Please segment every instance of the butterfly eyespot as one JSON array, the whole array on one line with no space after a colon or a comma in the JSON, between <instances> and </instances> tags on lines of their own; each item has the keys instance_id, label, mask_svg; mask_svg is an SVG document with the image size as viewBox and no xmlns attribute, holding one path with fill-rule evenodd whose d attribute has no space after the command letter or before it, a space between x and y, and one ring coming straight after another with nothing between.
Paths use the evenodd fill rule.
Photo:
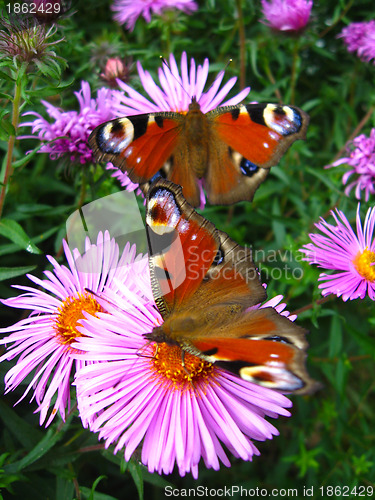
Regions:
<instances>
[{"instance_id":1,"label":"butterfly eyespot","mask_svg":"<svg viewBox=\"0 0 375 500\"><path fill-rule=\"evenodd\" d=\"M134 139L134 128L132 123L129 119L126 118L110 122L102 126L98 133L98 143L100 151L104 153L114 154L118 154L128 147Z\"/></svg>"},{"instance_id":2,"label":"butterfly eyespot","mask_svg":"<svg viewBox=\"0 0 375 500\"><path fill-rule=\"evenodd\" d=\"M108 125L109 127L109 131L111 134L115 134L120 132L124 132L126 129L128 125L129 120L127 119L119 119L119 120L112 122Z\"/></svg>"},{"instance_id":3,"label":"butterfly eyespot","mask_svg":"<svg viewBox=\"0 0 375 500\"><path fill-rule=\"evenodd\" d=\"M265 108L263 112L263 117L265 125L278 134L283 136L287 136L293 134L298 133L301 128L302 124L302 118L299 112L288 106L281 106L270 104L268 104Z\"/></svg>"},{"instance_id":4,"label":"butterfly eyespot","mask_svg":"<svg viewBox=\"0 0 375 500\"><path fill-rule=\"evenodd\" d=\"M167 177L167 176L163 169L161 169L151 178L149 182L151 184L157 180L160 179L166 179Z\"/></svg>"},{"instance_id":5,"label":"butterfly eyespot","mask_svg":"<svg viewBox=\"0 0 375 500\"><path fill-rule=\"evenodd\" d=\"M249 160L243 157L240 163L240 168L242 173L248 177L249 177L253 176L257 171L258 173L259 167L255 164L253 163Z\"/></svg>"},{"instance_id":6,"label":"butterfly eyespot","mask_svg":"<svg viewBox=\"0 0 375 500\"><path fill-rule=\"evenodd\" d=\"M224 259L224 254L220 247L219 248L215 257L212 264L214 265L218 265L222 263Z\"/></svg>"},{"instance_id":7,"label":"butterfly eyespot","mask_svg":"<svg viewBox=\"0 0 375 500\"><path fill-rule=\"evenodd\" d=\"M287 338L279 336L270 336L272 337L267 337L267 340L271 341L280 342L288 344L292 344Z\"/></svg>"},{"instance_id":8,"label":"butterfly eyespot","mask_svg":"<svg viewBox=\"0 0 375 500\"><path fill-rule=\"evenodd\" d=\"M275 106L273 110L273 112L277 115L285 115L286 113L284 107L280 106Z\"/></svg>"}]
</instances>

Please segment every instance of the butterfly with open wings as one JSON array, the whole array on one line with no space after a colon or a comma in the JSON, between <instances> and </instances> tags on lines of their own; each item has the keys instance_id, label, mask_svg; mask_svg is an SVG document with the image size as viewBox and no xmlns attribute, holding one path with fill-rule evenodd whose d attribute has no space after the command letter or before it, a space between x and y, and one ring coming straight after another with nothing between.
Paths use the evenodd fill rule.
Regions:
<instances>
[{"instance_id":1,"label":"butterfly with open wings","mask_svg":"<svg viewBox=\"0 0 375 500\"><path fill-rule=\"evenodd\" d=\"M194 207L199 206L201 185L203 184L210 204L230 204L245 200L252 201L255 191L267 176L270 168L278 163L281 157L294 141L305 138L309 120L308 115L297 107L275 104L253 104L218 107L204 114L194 96L187 112L159 112L123 117L99 125L90 135L89 143L98 161L111 162L122 171L126 171L132 182L138 183L146 194L152 180L158 175L182 186L185 199Z\"/></svg>"},{"instance_id":2,"label":"butterfly with open wings","mask_svg":"<svg viewBox=\"0 0 375 500\"><path fill-rule=\"evenodd\" d=\"M180 187L164 179L156 181L150 188L147 198L146 220L149 245L151 281L155 301L164 320L163 324L144 336L150 341L180 346L184 364L184 351L222 367L249 381L288 393L310 393L318 386L309 376L304 365L307 345L304 330L285 317L277 313L273 307L263 308L255 307L265 300L266 292L260 281L259 274L252 260L251 251L237 244L205 218L197 213L185 200Z\"/></svg>"}]
</instances>

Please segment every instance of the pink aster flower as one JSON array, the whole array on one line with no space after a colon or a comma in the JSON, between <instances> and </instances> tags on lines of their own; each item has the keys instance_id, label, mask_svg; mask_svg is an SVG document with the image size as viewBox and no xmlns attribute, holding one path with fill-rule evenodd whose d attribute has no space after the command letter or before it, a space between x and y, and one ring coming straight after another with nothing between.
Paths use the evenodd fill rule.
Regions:
<instances>
[{"instance_id":1,"label":"pink aster flower","mask_svg":"<svg viewBox=\"0 0 375 500\"><path fill-rule=\"evenodd\" d=\"M375 19L367 22L352 23L343 29L339 37L343 38L349 52L357 52L358 57L365 62L370 62L371 60L375 60Z\"/></svg>"},{"instance_id":2,"label":"pink aster flower","mask_svg":"<svg viewBox=\"0 0 375 500\"><path fill-rule=\"evenodd\" d=\"M239 103L248 95L250 88L246 88L236 95L225 102L223 101L236 83L237 77L230 78L220 90L220 88L225 72L221 70L207 91L203 92L206 84L209 71L209 60L205 59L203 65L196 66L195 60L191 59L189 67L186 53L184 51L181 58L180 71L172 53L169 59L169 67L164 63L159 69L158 74L161 87L157 85L149 72L144 70L141 64L137 61L137 67L140 79L144 89L149 94L151 101L124 82L117 80L118 85L125 92L114 92L113 105L114 111L118 117L154 112L172 111L177 112L187 112L193 96L197 99L203 114L219 106L235 105ZM126 189L130 183L132 191L134 189L126 174L119 171L115 175ZM205 200L203 190L201 190L201 207L205 205Z\"/></svg>"},{"instance_id":3,"label":"pink aster flower","mask_svg":"<svg viewBox=\"0 0 375 500\"><path fill-rule=\"evenodd\" d=\"M120 301L110 291L104 295L112 305L105 316L100 313L83 321L80 329L83 334L74 345L78 350L77 358L88 359L92 361L80 370L75 381L81 417L90 427L93 432L99 432L99 439L104 439L106 448L116 442L114 453L124 449L124 458L128 461L136 449L141 446L141 460L151 472L170 474L176 464L181 477L190 471L196 479L198 475L198 465L201 459L207 468L219 469L220 461L227 466L231 466L223 445L236 457L247 460L260 453L252 441L271 439L278 431L264 417L290 416L285 408L291 406L291 402L282 395L274 391L243 380L186 352L184 359L186 370L181 366L181 351L179 347L159 343L156 357L154 351L156 347L143 337L163 321L159 313L151 304L142 303L135 294L122 287L122 293L134 307L123 311ZM150 288L150 283L144 280L144 295ZM276 306L280 304L281 296L271 302ZM280 311L286 306L281 303Z\"/></svg>"},{"instance_id":4,"label":"pink aster flower","mask_svg":"<svg viewBox=\"0 0 375 500\"><path fill-rule=\"evenodd\" d=\"M32 391L40 413L40 425L45 421L49 408L54 405L46 424L48 426L58 411L64 421L66 410L70 411L71 400L70 387L70 375L87 363L83 360L75 360L72 355L74 351L71 346L76 337L82 334L76 330L80 321L87 313L95 315L104 309L87 289L97 294L107 289L119 291L113 280L116 276L121 282L125 282L136 293L138 279L132 267L142 274L148 273L148 264L146 258L130 267L135 260L135 247L126 246L120 257L118 245L106 234L99 233L96 244L91 244L87 237L85 251L81 256L77 249L72 252L65 241L63 242L65 254L69 267L62 266L51 256L47 257L53 267L53 271L45 271L46 279L42 280L32 275L27 276L37 287L14 286L26 293L16 297L1 301L7 306L31 310L30 316L6 328L0 329L0 333L11 334L0 340L0 345L13 344L1 358L0 362L18 357L17 364L9 370L5 377L6 392L12 391L22 383L28 375L32 374L32 378L21 399Z\"/></svg>"},{"instance_id":5,"label":"pink aster flower","mask_svg":"<svg viewBox=\"0 0 375 500\"><path fill-rule=\"evenodd\" d=\"M115 0L111 8L115 13L113 18L120 24L125 24L128 30L133 31L137 19L142 15L147 23L150 23L152 15L161 15L166 10L180 10L188 14L192 13L193 11L197 10L197 4L191 0Z\"/></svg>"},{"instance_id":6,"label":"pink aster flower","mask_svg":"<svg viewBox=\"0 0 375 500\"><path fill-rule=\"evenodd\" d=\"M298 32L305 28L308 22L313 4L313 0L262 0L262 12L265 19L263 22L273 29L280 31L293 32Z\"/></svg>"},{"instance_id":7,"label":"pink aster flower","mask_svg":"<svg viewBox=\"0 0 375 500\"><path fill-rule=\"evenodd\" d=\"M91 149L88 145L87 140L91 132L98 125L115 117L112 108L112 99L113 95L112 91L104 87L98 90L96 98L92 98L89 83L82 81L80 91L75 93L80 107L80 111L64 111L45 101L41 101L45 107L48 114L54 121L52 123L48 121L36 112L29 112L24 114L37 117L34 121L22 123L21 126L27 126L32 127L32 133L36 135L25 136L21 136L20 139L29 138L36 138L44 143L39 152L46 152L50 154L51 159L56 159L62 156L68 156L70 161L74 162L78 162L82 164L94 162L94 157ZM49 140L54 142L47 143Z\"/></svg>"},{"instance_id":8,"label":"pink aster flower","mask_svg":"<svg viewBox=\"0 0 375 500\"><path fill-rule=\"evenodd\" d=\"M350 191L355 187L355 197L360 200L362 191L364 191L366 203L369 200L370 196L375 194L375 128L373 128L368 138L364 133L355 138L347 147L348 156L340 159L327 167L335 167L342 164L347 164L353 168L344 174L342 181L344 185L348 183L350 177L354 174L356 179L349 183L345 190L345 194L349 195Z\"/></svg>"},{"instance_id":9,"label":"pink aster flower","mask_svg":"<svg viewBox=\"0 0 375 500\"><path fill-rule=\"evenodd\" d=\"M358 206L356 220L357 235L353 230L343 212L336 209L337 216L333 211L332 213L337 225L330 225L323 219L315 225L323 234L310 234L311 243L304 246L300 251L305 254L305 260L322 268L334 270L332 274L321 273L318 281L322 282L319 286L322 291L322 295L334 294L342 297L344 301L359 298L363 299L367 293L371 299L375 301L375 240L374 236L375 214L375 206L367 211L363 229Z\"/></svg>"}]
</instances>

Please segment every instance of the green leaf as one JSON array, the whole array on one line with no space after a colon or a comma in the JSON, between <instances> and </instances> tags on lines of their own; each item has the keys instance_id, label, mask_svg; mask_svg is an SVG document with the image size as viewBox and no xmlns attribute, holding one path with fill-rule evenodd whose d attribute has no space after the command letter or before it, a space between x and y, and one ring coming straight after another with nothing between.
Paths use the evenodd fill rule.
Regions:
<instances>
[{"instance_id":1,"label":"green leaf","mask_svg":"<svg viewBox=\"0 0 375 500\"><path fill-rule=\"evenodd\" d=\"M31 240L29 236L25 232L19 223L11 219L0 219L0 235L2 235L15 243L20 247L29 252L35 254L41 254L42 252Z\"/></svg>"},{"instance_id":2,"label":"green leaf","mask_svg":"<svg viewBox=\"0 0 375 500\"><path fill-rule=\"evenodd\" d=\"M341 351L342 345L342 329L341 318L337 315L333 315L331 322L331 330L329 348L329 358L333 358L338 355Z\"/></svg>"},{"instance_id":3,"label":"green leaf","mask_svg":"<svg viewBox=\"0 0 375 500\"><path fill-rule=\"evenodd\" d=\"M47 86L43 88L38 88L34 90L29 90L25 93L29 96L34 99L37 98L49 96L59 94L61 93L72 86L75 80L73 79L67 83L62 84L56 87L54 86Z\"/></svg>"},{"instance_id":4,"label":"green leaf","mask_svg":"<svg viewBox=\"0 0 375 500\"><path fill-rule=\"evenodd\" d=\"M95 480L91 489L91 492L89 497L88 500L94 500L94 494L96 487L102 479L106 478L106 476L102 475Z\"/></svg>"},{"instance_id":5,"label":"green leaf","mask_svg":"<svg viewBox=\"0 0 375 500\"><path fill-rule=\"evenodd\" d=\"M39 151L43 146L43 142L42 144L40 144L33 150L20 159L12 163L13 167L14 168L18 168L25 165L30 162L30 161Z\"/></svg>"},{"instance_id":6,"label":"green leaf","mask_svg":"<svg viewBox=\"0 0 375 500\"><path fill-rule=\"evenodd\" d=\"M358 457L354 455L352 457L352 461L354 469L356 476L366 475L368 474L370 469L374 466L374 462L372 461L367 460L367 458L365 454L364 454L359 457Z\"/></svg>"},{"instance_id":7,"label":"green leaf","mask_svg":"<svg viewBox=\"0 0 375 500\"><path fill-rule=\"evenodd\" d=\"M57 431L52 428L48 429L48 430L44 436L38 443L25 457L18 461L4 468L7 473L14 473L19 472L34 463L46 454L58 441L62 439L65 433L65 430L68 430L72 417L72 415L63 426L60 423ZM55 426L57 429L57 424Z\"/></svg>"},{"instance_id":8,"label":"green leaf","mask_svg":"<svg viewBox=\"0 0 375 500\"><path fill-rule=\"evenodd\" d=\"M3 131L9 136L15 136L16 134L15 129L11 121L4 119L2 119L0 123L0 126Z\"/></svg>"},{"instance_id":9,"label":"green leaf","mask_svg":"<svg viewBox=\"0 0 375 500\"><path fill-rule=\"evenodd\" d=\"M61 478L62 477L57 477L56 486L56 495L55 500L70 500L74 498L74 484L71 479Z\"/></svg>"},{"instance_id":10,"label":"green leaf","mask_svg":"<svg viewBox=\"0 0 375 500\"><path fill-rule=\"evenodd\" d=\"M6 72L0 71L0 79L2 79L12 83L12 84L14 83L14 79L9 76Z\"/></svg>"},{"instance_id":11,"label":"green leaf","mask_svg":"<svg viewBox=\"0 0 375 500\"><path fill-rule=\"evenodd\" d=\"M11 95L1 92L0 93L0 98L6 99L7 100L11 102L13 101L13 97Z\"/></svg>"},{"instance_id":12,"label":"green leaf","mask_svg":"<svg viewBox=\"0 0 375 500\"><path fill-rule=\"evenodd\" d=\"M35 446L42 439L44 432L31 425L23 418L19 417L15 411L2 401L0 399L0 417L3 422L3 427L7 428L14 436L23 447L30 448Z\"/></svg>"},{"instance_id":13,"label":"green leaf","mask_svg":"<svg viewBox=\"0 0 375 500\"><path fill-rule=\"evenodd\" d=\"M128 464L128 469L132 477L137 489L139 497L139 500L143 500L144 496L144 485L142 471L140 466L132 461L131 460Z\"/></svg>"},{"instance_id":14,"label":"green leaf","mask_svg":"<svg viewBox=\"0 0 375 500\"><path fill-rule=\"evenodd\" d=\"M20 267L0 267L0 281L5 281L3 280L11 279L18 276L23 275L30 272L36 268L36 266L22 266Z\"/></svg>"},{"instance_id":15,"label":"green leaf","mask_svg":"<svg viewBox=\"0 0 375 500\"><path fill-rule=\"evenodd\" d=\"M111 495L104 494L96 492L94 492L93 500L118 500L119 498L118 496L114 497ZM82 494L82 500L85 499L89 500L91 492L90 488L84 487L80 487L80 491Z\"/></svg>"},{"instance_id":16,"label":"green leaf","mask_svg":"<svg viewBox=\"0 0 375 500\"><path fill-rule=\"evenodd\" d=\"M48 64L35 60L35 64L36 64L39 70L43 75L57 80L60 76L61 72L61 68L57 65Z\"/></svg>"}]
</instances>

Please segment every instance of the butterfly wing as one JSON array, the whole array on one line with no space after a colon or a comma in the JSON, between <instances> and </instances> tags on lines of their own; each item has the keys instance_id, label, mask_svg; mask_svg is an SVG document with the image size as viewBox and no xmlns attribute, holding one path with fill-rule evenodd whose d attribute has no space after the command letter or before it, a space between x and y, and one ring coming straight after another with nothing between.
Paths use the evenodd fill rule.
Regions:
<instances>
[{"instance_id":1,"label":"butterfly wing","mask_svg":"<svg viewBox=\"0 0 375 500\"><path fill-rule=\"evenodd\" d=\"M190 137L186 130L186 115L172 112L161 112L125 117L110 121L100 125L92 132L89 138L89 144L92 149L97 160L109 162L127 173L132 182L140 184L143 191L146 195L153 178L159 173L161 177L165 177L184 188L184 197L194 206L198 206L200 202L200 189L192 165L197 154L196 148L191 143Z\"/></svg>"},{"instance_id":2,"label":"butterfly wing","mask_svg":"<svg viewBox=\"0 0 375 500\"><path fill-rule=\"evenodd\" d=\"M111 162L123 171L127 172L132 182L143 184L153 178L171 156L177 144L184 117L180 113L164 112L125 117L110 121L100 125L92 132L89 138L89 144L92 149L97 160Z\"/></svg>"},{"instance_id":3,"label":"butterfly wing","mask_svg":"<svg viewBox=\"0 0 375 500\"><path fill-rule=\"evenodd\" d=\"M214 204L228 204L243 200L252 200L256 190L265 179L271 166L276 165L281 157L294 141L305 138L309 120L308 115L297 107L272 104L250 104L217 108L206 115L212 127L212 135L209 156L210 160L205 177L205 185L209 201Z\"/></svg>"},{"instance_id":4,"label":"butterfly wing","mask_svg":"<svg viewBox=\"0 0 375 500\"><path fill-rule=\"evenodd\" d=\"M308 376L305 366L307 343L305 339L305 331L271 308L246 310L226 322L221 319L219 323L213 323L202 328L195 338L190 339L190 343L208 360L227 370L232 372L244 379L266 387L279 390L283 392L304 394L311 392L317 388L317 384Z\"/></svg>"},{"instance_id":5,"label":"butterfly wing","mask_svg":"<svg viewBox=\"0 0 375 500\"><path fill-rule=\"evenodd\" d=\"M194 308L203 300L211 306L225 303L230 308L234 303L241 309L264 300L266 294L260 283L259 276L253 263L250 250L241 247L234 242L223 232L217 230L214 225L194 210L186 201L182 195L181 188L166 180L157 180L149 190L146 213L150 253L150 267L153 291L156 302L162 315L166 316L173 311L187 311Z\"/></svg>"}]
</instances>

